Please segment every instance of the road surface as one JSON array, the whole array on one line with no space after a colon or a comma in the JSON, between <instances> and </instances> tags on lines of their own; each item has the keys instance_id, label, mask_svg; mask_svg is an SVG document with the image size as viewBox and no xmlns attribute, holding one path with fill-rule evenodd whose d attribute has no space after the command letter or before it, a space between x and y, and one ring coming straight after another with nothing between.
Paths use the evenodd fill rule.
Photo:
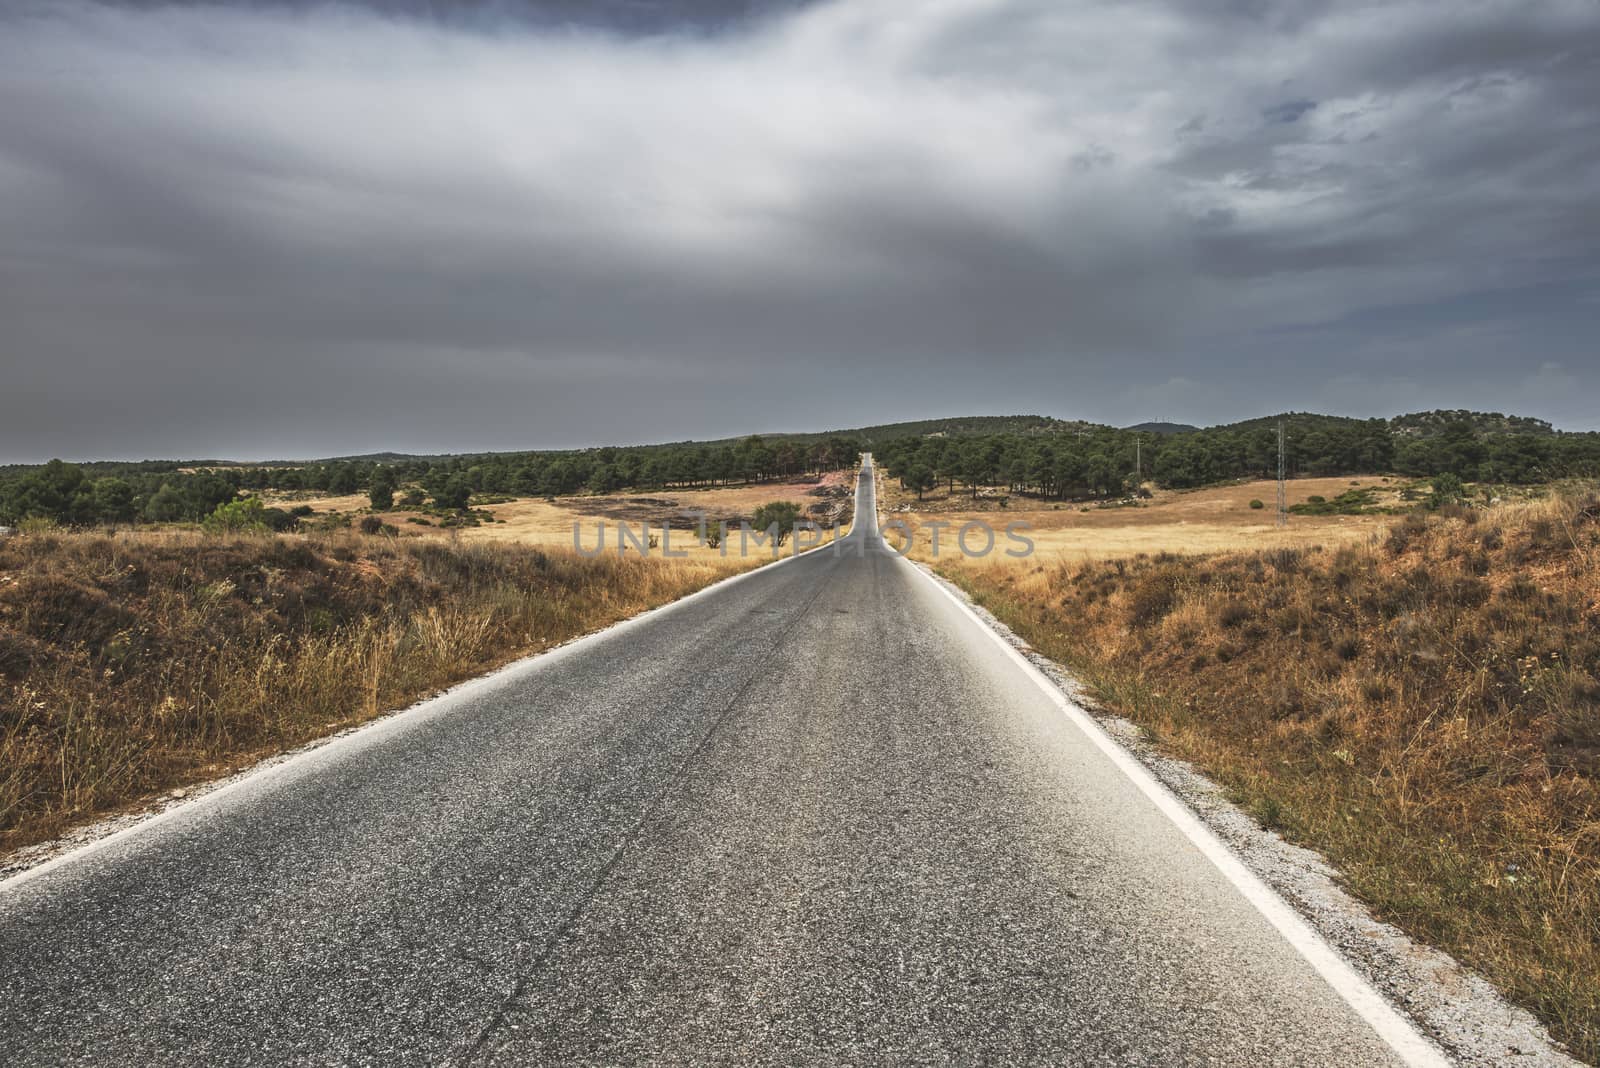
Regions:
<instances>
[{"instance_id":1,"label":"road surface","mask_svg":"<svg viewBox=\"0 0 1600 1068\"><path fill-rule=\"evenodd\" d=\"M1387 1064L1400 1056L1170 817L945 592L887 550L873 531L873 480L860 479L857 532L841 545L768 568L328 745L0 889L0 1064L399 1064L740 1063Z\"/></svg>"}]
</instances>

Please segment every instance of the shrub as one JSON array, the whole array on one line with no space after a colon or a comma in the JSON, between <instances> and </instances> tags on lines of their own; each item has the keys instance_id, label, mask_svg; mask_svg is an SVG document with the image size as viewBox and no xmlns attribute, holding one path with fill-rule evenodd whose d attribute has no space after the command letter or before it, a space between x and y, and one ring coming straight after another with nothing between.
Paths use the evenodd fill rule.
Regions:
<instances>
[{"instance_id":1,"label":"shrub","mask_svg":"<svg viewBox=\"0 0 1600 1068\"><path fill-rule=\"evenodd\" d=\"M1261 552L1260 557L1280 573L1285 575L1297 572L1302 561L1303 554L1302 550L1292 547L1282 547Z\"/></svg>"},{"instance_id":2,"label":"shrub","mask_svg":"<svg viewBox=\"0 0 1600 1068\"><path fill-rule=\"evenodd\" d=\"M1267 830L1275 830L1282 829L1285 824L1285 811L1281 802L1269 795L1263 795L1255 800L1251 806L1252 813L1263 828Z\"/></svg>"},{"instance_id":3,"label":"shrub","mask_svg":"<svg viewBox=\"0 0 1600 1068\"><path fill-rule=\"evenodd\" d=\"M1428 508L1435 509L1458 502L1462 498L1463 488L1462 480L1456 475L1448 472L1432 478L1432 493L1428 499Z\"/></svg>"},{"instance_id":4,"label":"shrub","mask_svg":"<svg viewBox=\"0 0 1600 1068\"><path fill-rule=\"evenodd\" d=\"M1397 527L1389 531L1385 544L1390 553L1397 556L1402 554L1427 531L1427 520L1422 516L1413 512Z\"/></svg>"},{"instance_id":5,"label":"shrub","mask_svg":"<svg viewBox=\"0 0 1600 1068\"><path fill-rule=\"evenodd\" d=\"M1244 602L1236 600L1224 601L1217 611L1217 622L1225 628L1234 628L1240 626L1250 618L1251 610Z\"/></svg>"},{"instance_id":6,"label":"shrub","mask_svg":"<svg viewBox=\"0 0 1600 1068\"><path fill-rule=\"evenodd\" d=\"M262 518L267 527L276 533L291 530L298 525L298 517L290 512L280 508L264 508Z\"/></svg>"},{"instance_id":7,"label":"shrub","mask_svg":"<svg viewBox=\"0 0 1600 1068\"><path fill-rule=\"evenodd\" d=\"M1128 602L1130 622L1136 626L1146 626L1160 620L1176 605L1179 589L1178 575L1175 570L1166 568L1150 572L1136 582L1130 592Z\"/></svg>"},{"instance_id":8,"label":"shrub","mask_svg":"<svg viewBox=\"0 0 1600 1068\"><path fill-rule=\"evenodd\" d=\"M1262 510L1265 506L1263 501L1259 499L1252 499L1249 503L1249 508L1253 510Z\"/></svg>"},{"instance_id":9,"label":"shrub","mask_svg":"<svg viewBox=\"0 0 1600 1068\"><path fill-rule=\"evenodd\" d=\"M1346 490L1331 500L1319 495L1310 495L1305 502L1291 506L1290 511L1299 514L1328 515L1347 514L1357 515L1369 513L1375 509L1375 490L1358 487Z\"/></svg>"},{"instance_id":10,"label":"shrub","mask_svg":"<svg viewBox=\"0 0 1600 1068\"><path fill-rule=\"evenodd\" d=\"M202 523L207 532L218 533L263 532L269 527L264 506L259 498L251 497L218 505Z\"/></svg>"}]
</instances>

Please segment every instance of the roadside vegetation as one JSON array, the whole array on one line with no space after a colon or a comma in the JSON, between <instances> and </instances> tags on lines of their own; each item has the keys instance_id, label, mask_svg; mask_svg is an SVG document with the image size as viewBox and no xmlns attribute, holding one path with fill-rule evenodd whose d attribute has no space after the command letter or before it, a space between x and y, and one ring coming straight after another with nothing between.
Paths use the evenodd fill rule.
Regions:
<instances>
[{"instance_id":1,"label":"roadside vegetation","mask_svg":"<svg viewBox=\"0 0 1600 1068\"><path fill-rule=\"evenodd\" d=\"M1042 652L1072 667L1108 709L1141 724L1161 747L1217 779L1265 825L1324 853L1376 913L1460 958L1536 1013L1582 1058L1600 1059L1600 497L1569 486L1543 499L1474 509L1450 502L1389 521L1388 536L1335 547L1281 547L1268 551L985 566L946 557L938 566Z\"/></svg>"},{"instance_id":2,"label":"roadside vegetation","mask_svg":"<svg viewBox=\"0 0 1600 1068\"><path fill-rule=\"evenodd\" d=\"M667 560L611 553L592 559L534 547L339 531L311 536L231 532L221 519L209 531L80 533L45 530L0 540L0 853L53 837L68 827L370 718L513 659L675 599L747 565L736 559Z\"/></svg>"}]
</instances>

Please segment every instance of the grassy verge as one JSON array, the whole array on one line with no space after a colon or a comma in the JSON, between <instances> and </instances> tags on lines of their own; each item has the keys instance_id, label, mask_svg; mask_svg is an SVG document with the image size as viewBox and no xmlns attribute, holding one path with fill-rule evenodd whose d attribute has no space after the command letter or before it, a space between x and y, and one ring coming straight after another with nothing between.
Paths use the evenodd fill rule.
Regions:
<instances>
[{"instance_id":1,"label":"grassy verge","mask_svg":"<svg viewBox=\"0 0 1600 1068\"><path fill-rule=\"evenodd\" d=\"M339 535L214 537L201 534L44 534L0 541L0 853L39 841L159 791L203 779L398 707L513 659L682 596L740 568L738 561L673 561L609 555L593 559L517 545Z\"/></svg>"},{"instance_id":2,"label":"grassy verge","mask_svg":"<svg viewBox=\"0 0 1600 1068\"><path fill-rule=\"evenodd\" d=\"M1578 1056L1600 1062L1600 629L1600 501L1570 495L1484 515L1463 511L1436 519L1409 518L1378 545L1007 568L942 564L943 571L1044 653L1070 666L1109 708L1143 725L1166 751L1193 762L1221 783L1263 823L1327 855L1355 894L1415 937L1450 951L1539 1015Z\"/></svg>"}]
</instances>

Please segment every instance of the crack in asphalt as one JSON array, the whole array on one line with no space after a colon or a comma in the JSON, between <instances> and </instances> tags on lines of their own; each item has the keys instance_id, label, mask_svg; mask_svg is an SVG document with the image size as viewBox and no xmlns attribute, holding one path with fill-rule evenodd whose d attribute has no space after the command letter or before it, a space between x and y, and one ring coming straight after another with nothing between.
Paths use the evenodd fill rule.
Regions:
<instances>
[{"instance_id":1,"label":"crack in asphalt","mask_svg":"<svg viewBox=\"0 0 1600 1068\"><path fill-rule=\"evenodd\" d=\"M454 1068L462 1068L474 1060L503 1026L517 1003L526 993L530 981L545 965L553 953L593 903L603 887L655 817L666 799L682 782L690 766L701 756L724 725L734 714L751 688L764 677L758 664L718 714L704 735L667 779L573 906L528 960L517 967L517 977L511 989L470 1043L460 1054L446 1062ZM826 588L818 582L793 616L802 618ZM790 637L789 631L778 633L768 648L768 656L776 654Z\"/></svg>"}]
</instances>

